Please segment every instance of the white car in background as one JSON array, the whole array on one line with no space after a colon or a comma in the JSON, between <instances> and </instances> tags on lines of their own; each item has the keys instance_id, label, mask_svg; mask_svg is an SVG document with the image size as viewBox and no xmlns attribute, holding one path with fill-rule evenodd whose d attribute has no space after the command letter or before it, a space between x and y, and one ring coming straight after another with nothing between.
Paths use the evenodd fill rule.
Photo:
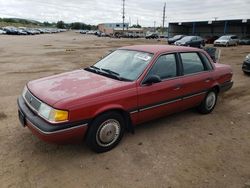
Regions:
<instances>
[{"instance_id":1,"label":"white car in background","mask_svg":"<svg viewBox=\"0 0 250 188\"><path fill-rule=\"evenodd\" d=\"M239 41L239 38L235 35L225 35L223 36L222 36L216 40L214 42L214 46L223 46L227 47L230 46L234 46L238 45Z\"/></svg>"},{"instance_id":2,"label":"white car in background","mask_svg":"<svg viewBox=\"0 0 250 188\"><path fill-rule=\"evenodd\" d=\"M2 34L6 34L6 31L5 31L1 29L0 30L0 36Z\"/></svg>"}]
</instances>

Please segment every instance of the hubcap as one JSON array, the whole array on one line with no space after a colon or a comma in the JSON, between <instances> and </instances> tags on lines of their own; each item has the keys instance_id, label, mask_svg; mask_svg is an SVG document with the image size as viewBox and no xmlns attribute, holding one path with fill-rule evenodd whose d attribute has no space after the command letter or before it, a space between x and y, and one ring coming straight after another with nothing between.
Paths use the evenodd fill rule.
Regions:
<instances>
[{"instance_id":1,"label":"hubcap","mask_svg":"<svg viewBox=\"0 0 250 188\"><path fill-rule=\"evenodd\" d=\"M117 120L113 119L108 119L102 123L98 129L96 136L96 140L98 144L99 145L105 147L112 145L118 138L119 136L121 127L120 124Z\"/></svg>"},{"instance_id":2,"label":"hubcap","mask_svg":"<svg viewBox=\"0 0 250 188\"><path fill-rule=\"evenodd\" d=\"M206 101L206 108L209 110L211 110L214 106L216 102L216 94L214 92L210 92L207 96Z\"/></svg>"}]
</instances>

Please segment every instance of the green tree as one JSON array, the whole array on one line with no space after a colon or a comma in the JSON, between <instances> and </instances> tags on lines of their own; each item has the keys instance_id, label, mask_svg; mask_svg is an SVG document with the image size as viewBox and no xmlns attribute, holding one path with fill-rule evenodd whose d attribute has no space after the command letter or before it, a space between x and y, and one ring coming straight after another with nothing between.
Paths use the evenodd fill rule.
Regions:
<instances>
[{"instance_id":1,"label":"green tree","mask_svg":"<svg viewBox=\"0 0 250 188\"><path fill-rule=\"evenodd\" d=\"M58 21L56 25L57 28L64 29L65 27L65 23L62 21Z\"/></svg>"}]
</instances>

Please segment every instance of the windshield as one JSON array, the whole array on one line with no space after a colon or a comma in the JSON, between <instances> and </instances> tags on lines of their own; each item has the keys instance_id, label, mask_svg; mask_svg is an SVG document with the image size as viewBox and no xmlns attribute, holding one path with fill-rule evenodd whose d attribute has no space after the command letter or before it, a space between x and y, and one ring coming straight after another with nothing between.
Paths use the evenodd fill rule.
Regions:
<instances>
[{"instance_id":1,"label":"windshield","mask_svg":"<svg viewBox=\"0 0 250 188\"><path fill-rule=\"evenodd\" d=\"M177 35L172 38L174 39L178 39L182 37L182 35Z\"/></svg>"},{"instance_id":2,"label":"windshield","mask_svg":"<svg viewBox=\"0 0 250 188\"><path fill-rule=\"evenodd\" d=\"M230 39L230 36L222 36L218 39L222 40L226 40Z\"/></svg>"},{"instance_id":3,"label":"windshield","mask_svg":"<svg viewBox=\"0 0 250 188\"><path fill-rule=\"evenodd\" d=\"M182 42L186 42L189 41L194 37L192 36L187 36L179 40Z\"/></svg>"},{"instance_id":4,"label":"windshield","mask_svg":"<svg viewBox=\"0 0 250 188\"><path fill-rule=\"evenodd\" d=\"M116 50L95 64L92 68L95 68L110 74L118 76L124 80L134 81L135 80L140 76L153 57L153 54L143 52L128 50Z\"/></svg>"}]
</instances>

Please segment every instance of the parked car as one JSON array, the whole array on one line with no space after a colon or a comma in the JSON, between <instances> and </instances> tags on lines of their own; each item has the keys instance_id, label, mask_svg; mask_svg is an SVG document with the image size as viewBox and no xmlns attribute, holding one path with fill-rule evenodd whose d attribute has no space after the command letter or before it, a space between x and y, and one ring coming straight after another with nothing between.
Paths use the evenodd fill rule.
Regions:
<instances>
[{"instance_id":1,"label":"parked car","mask_svg":"<svg viewBox=\"0 0 250 188\"><path fill-rule=\"evenodd\" d=\"M247 37L244 37L239 40L239 44L244 45L250 45L250 36L245 36Z\"/></svg>"},{"instance_id":2,"label":"parked car","mask_svg":"<svg viewBox=\"0 0 250 188\"><path fill-rule=\"evenodd\" d=\"M158 39L159 37L160 36L156 33L150 33L146 35L145 38L148 39Z\"/></svg>"},{"instance_id":3,"label":"parked car","mask_svg":"<svg viewBox=\"0 0 250 188\"><path fill-rule=\"evenodd\" d=\"M201 48L205 46L205 42L204 39L199 36L186 36L181 39L175 42L174 44L178 46L183 46L196 47Z\"/></svg>"},{"instance_id":4,"label":"parked car","mask_svg":"<svg viewBox=\"0 0 250 188\"><path fill-rule=\"evenodd\" d=\"M15 27L9 26L5 27L2 29L7 33L5 34L14 35L18 35L18 31Z\"/></svg>"},{"instance_id":5,"label":"parked car","mask_svg":"<svg viewBox=\"0 0 250 188\"><path fill-rule=\"evenodd\" d=\"M186 36L184 35L175 35L175 36L168 39L168 44L173 44L177 41L183 38L184 37Z\"/></svg>"},{"instance_id":6,"label":"parked car","mask_svg":"<svg viewBox=\"0 0 250 188\"><path fill-rule=\"evenodd\" d=\"M238 45L239 41L238 37L235 35L225 35L223 36L222 36L218 39L214 41L214 46L223 46L227 47L230 46L234 46Z\"/></svg>"},{"instance_id":7,"label":"parked car","mask_svg":"<svg viewBox=\"0 0 250 188\"><path fill-rule=\"evenodd\" d=\"M247 74L249 74L250 72L250 54L248 54L245 59L242 66L242 71Z\"/></svg>"},{"instance_id":8,"label":"parked car","mask_svg":"<svg viewBox=\"0 0 250 188\"><path fill-rule=\"evenodd\" d=\"M206 36L205 39L205 43L208 44L214 44L214 41L218 39L220 37L216 36Z\"/></svg>"},{"instance_id":9,"label":"parked car","mask_svg":"<svg viewBox=\"0 0 250 188\"><path fill-rule=\"evenodd\" d=\"M95 64L87 68L48 77L28 82L25 87L22 94L18 99L19 118L22 125L27 127L37 136L41 139L49 142L60 143L65 142L81 141L85 138L88 146L96 152L105 152L115 147L121 140L125 130L133 131L135 125L190 108L197 107L198 111L204 114L212 112L216 104L218 95L222 92L230 89L233 85L232 78L233 73L229 65L225 65L213 62L206 52L201 49L163 45L138 45L120 48L106 56Z\"/></svg>"},{"instance_id":10,"label":"parked car","mask_svg":"<svg viewBox=\"0 0 250 188\"><path fill-rule=\"evenodd\" d=\"M5 31L1 29L0 30L0 34L6 34L6 31Z\"/></svg>"}]
</instances>

